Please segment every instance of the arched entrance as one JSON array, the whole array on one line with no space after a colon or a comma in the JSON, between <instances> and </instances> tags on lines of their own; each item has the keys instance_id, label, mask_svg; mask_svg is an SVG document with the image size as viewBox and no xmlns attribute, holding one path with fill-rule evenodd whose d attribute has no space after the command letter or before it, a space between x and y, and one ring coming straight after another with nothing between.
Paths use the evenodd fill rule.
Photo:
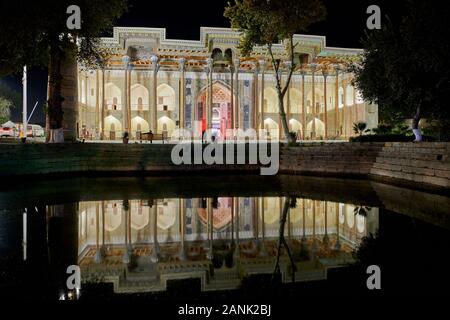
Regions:
<instances>
[{"instance_id":1,"label":"arched entrance","mask_svg":"<svg viewBox=\"0 0 450 320\"><path fill-rule=\"evenodd\" d=\"M122 125L120 121L116 118L114 116L110 115L104 119L105 127L105 136L112 140L120 139L122 132Z\"/></svg>"},{"instance_id":2,"label":"arched entrance","mask_svg":"<svg viewBox=\"0 0 450 320\"><path fill-rule=\"evenodd\" d=\"M211 112L211 127L215 136L219 138L224 137L227 129L232 129L231 108L231 91L224 85L220 83L213 83L213 104ZM204 88L197 99L197 121L202 122L198 134L200 134L207 129L207 123L206 119L207 115L206 109L208 96L208 88Z\"/></svg>"},{"instance_id":3,"label":"arched entrance","mask_svg":"<svg viewBox=\"0 0 450 320\"><path fill-rule=\"evenodd\" d=\"M131 121L131 129L132 135L138 139L140 138L142 133L148 132L150 129L150 127L147 121L145 121L142 117L136 116Z\"/></svg>"}]
</instances>

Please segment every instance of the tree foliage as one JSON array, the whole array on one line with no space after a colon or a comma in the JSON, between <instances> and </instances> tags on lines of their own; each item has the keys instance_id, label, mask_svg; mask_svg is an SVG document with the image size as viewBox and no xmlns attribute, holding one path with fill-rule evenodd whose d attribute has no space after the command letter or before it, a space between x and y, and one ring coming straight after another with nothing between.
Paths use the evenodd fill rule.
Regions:
<instances>
[{"instance_id":1,"label":"tree foliage","mask_svg":"<svg viewBox=\"0 0 450 320\"><path fill-rule=\"evenodd\" d=\"M39 66L48 68L49 78L49 95L47 112L48 122L51 129L62 133L63 114L62 105L64 98L61 93L61 85L63 78L62 70L64 63L75 58L83 65L91 67L102 63L105 53L100 50L98 45L100 36L105 32L110 30L115 19L121 16L126 9L126 0L47 0L30 2L21 0L0 2L0 60L0 76L20 72L24 64L30 68ZM81 11L81 29L68 30L67 22L72 13L67 13L68 7L72 5L78 5ZM63 138L57 140L62 142Z\"/></svg>"},{"instance_id":2,"label":"tree foliage","mask_svg":"<svg viewBox=\"0 0 450 320\"><path fill-rule=\"evenodd\" d=\"M355 73L355 84L361 91L365 99L378 104L381 118L388 122L409 119L414 119L413 124L423 118L450 123L450 109L447 102L450 97L450 50L449 46L450 32L449 18L450 14L449 7L441 3L409 0L404 16L399 23L394 23L387 17L383 22L381 30L367 31L363 41L365 51L362 64L352 66L351 71Z\"/></svg>"},{"instance_id":3,"label":"tree foliage","mask_svg":"<svg viewBox=\"0 0 450 320\"><path fill-rule=\"evenodd\" d=\"M231 27L239 30L242 34L241 40L239 48L243 56L249 56L255 46L265 46L269 54L277 84L279 110L285 135L290 140L292 139L288 128L284 107L284 97L290 84L293 72L296 68L294 53L294 34L306 31L308 27L313 23L323 20L326 15L326 10L321 0L236 0L233 4L229 3L225 10L224 14L230 21ZM288 53L286 61L290 62L287 68L288 76L286 83L282 86L280 72L283 68L281 57L276 55L273 50L273 44L284 42Z\"/></svg>"},{"instance_id":4,"label":"tree foliage","mask_svg":"<svg viewBox=\"0 0 450 320\"><path fill-rule=\"evenodd\" d=\"M103 56L98 47L98 37L111 29L114 21L126 10L127 5L125 0L59 0L29 1L17 0L15 1L4 1L0 2L0 51L0 76L20 72L23 66L34 67L48 67L50 54L54 50L76 55L79 61L89 64L97 62ZM66 11L70 5L78 5L81 10L81 29L69 30L66 26L69 15ZM75 46L75 39L79 40L79 47Z\"/></svg>"},{"instance_id":5,"label":"tree foliage","mask_svg":"<svg viewBox=\"0 0 450 320\"><path fill-rule=\"evenodd\" d=\"M4 123L9 120L10 114L10 109L12 106L12 102L9 100L5 98L0 96L0 125Z\"/></svg>"},{"instance_id":6,"label":"tree foliage","mask_svg":"<svg viewBox=\"0 0 450 320\"><path fill-rule=\"evenodd\" d=\"M0 81L0 97L2 97L10 101L12 105L11 104L11 108L18 108L22 106L22 96L21 92L18 92L14 90L4 82Z\"/></svg>"}]
</instances>

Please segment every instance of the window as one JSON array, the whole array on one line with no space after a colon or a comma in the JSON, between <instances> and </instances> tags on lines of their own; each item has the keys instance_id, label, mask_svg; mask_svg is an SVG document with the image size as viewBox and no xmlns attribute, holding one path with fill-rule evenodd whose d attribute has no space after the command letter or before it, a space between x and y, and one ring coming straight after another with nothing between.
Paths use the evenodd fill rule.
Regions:
<instances>
[{"instance_id":1,"label":"window","mask_svg":"<svg viewBox=\"0 0 450 320\"><path fill-rule=\"evenodd\" d=\"M158 97L158 104L160 105L164 104L164 97Z\"/></svg>"},{"instance_id":2,"label":"window","mask_svg":"<svg viewBox=\"0 0 450 320\"><path fill-rule=\"evenodd\" d=\"M168 106L166 105L163 106L163 111L168 111Z\"/></svg>"}]
</instances>

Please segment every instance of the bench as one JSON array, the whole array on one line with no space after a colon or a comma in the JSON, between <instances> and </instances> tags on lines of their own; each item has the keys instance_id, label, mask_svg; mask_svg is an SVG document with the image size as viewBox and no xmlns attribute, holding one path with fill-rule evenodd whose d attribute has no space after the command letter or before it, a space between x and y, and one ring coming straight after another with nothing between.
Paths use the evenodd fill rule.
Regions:
<instances>
[{"instance_id":1,"label":"bench","mask_svg":"<svg viewBox=\"0 0 450 320\"><path fill-rule=\"evenodd\" d=\"M140 136L140 140L142 144L142 141L150 141L151 144L154 141L162 141L163 143L168 142L168 140L167 135L162 134L146 133L141 133Z\"/></svg>"}]
</instances>

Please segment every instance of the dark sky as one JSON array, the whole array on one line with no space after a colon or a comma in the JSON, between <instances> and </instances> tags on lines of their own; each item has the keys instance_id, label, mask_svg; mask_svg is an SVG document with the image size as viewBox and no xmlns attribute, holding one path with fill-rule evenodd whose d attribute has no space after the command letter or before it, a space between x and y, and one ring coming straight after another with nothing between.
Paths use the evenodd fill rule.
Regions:
<instances>
[{"instance_id":1,"label":"dark sky","mask_svg":"<svg viewBox=\"0 0 450 320\"><path fill-rule=\"evenodd\" d=\"M223 8L229 0L218 0L200 1L196 0L176 2L168 0L162 1L139 0L131 1L129 10L115 25L120 26L151 27L165 27L167 31L167 38L199 40L200 26L211 27L229 27L229 23L223 16ZM315 35L323 35L327 37L327 46L356 48L361 47L360 40L366 27L366 21L368 17L366 10L369 5L376 4L380 6L383 16L387 14L396 19L402 12L402 1L392 0L324 0L328 13L326 21L313 25L307 33ZM28 104L30 109L38 99L40 103L38 109L30 122L39 123L44 122L44 116L42 110L42 104L46 98L46 83L47 75L46 70L32 70L29 74L29 81ZM15 89L21 91L21 76L2 79ZM21 110L15 109L13 113L13 121L21 120Z\"/></svg>"}]
</instances>

